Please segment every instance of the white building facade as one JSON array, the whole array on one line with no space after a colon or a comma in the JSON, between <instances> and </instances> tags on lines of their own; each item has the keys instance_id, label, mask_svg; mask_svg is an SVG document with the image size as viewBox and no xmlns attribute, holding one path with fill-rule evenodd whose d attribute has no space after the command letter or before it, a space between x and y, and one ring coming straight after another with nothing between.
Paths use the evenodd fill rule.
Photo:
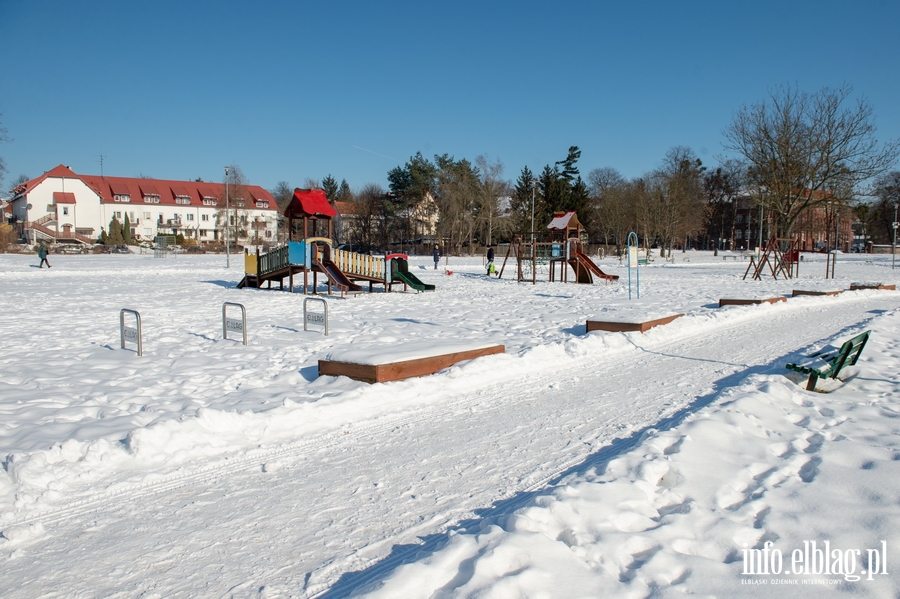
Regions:
<instances>
[{"instance_id":1,"label":"white building facade","mask_svg":"<svg viewBox=\"0 0 900 599\"><path fill-rule=\"evenodd\" d=\"M159 235L179 235L198 244L225 242L226 198L228 203L229 236L232 242L256 244L274 243L277 238L278 211L273 195L259 186L232 186L229 190L221 183L78 175L62 164L40 176L15 188L11 199L12 217L21 227L24 236L28 242L43 241L86 244L97 243L114 217L124 226L126 214L134 241L152 241Z\"/></svg>"}]
</instances>

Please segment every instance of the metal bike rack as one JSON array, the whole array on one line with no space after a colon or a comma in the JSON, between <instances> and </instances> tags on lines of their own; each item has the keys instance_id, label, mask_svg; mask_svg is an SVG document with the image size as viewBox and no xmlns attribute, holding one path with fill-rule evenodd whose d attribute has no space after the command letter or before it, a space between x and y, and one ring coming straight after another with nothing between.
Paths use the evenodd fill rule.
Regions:
<instances>
[{"instance_id":1,"label":"metal bike rack","mask_svg":"<svg viewBox=\"0 0 900 599\"><path fill-rule=\"evenodd\" d=\"M142 357L142 337L141 316L136 310L126 309L120 310L120 333L121 349L126 349L126 341L137 342L137 355ZM134 315L136 319L136 328L125 327L125 313L130 313Z\"/></svg>"},{"instance_id":2,"label":"metal bike rack","mask_svg":"<svg viewBox=\"0 0 900 599\"><path fill-rule=\"evenodd\" d=\"M223 338L227 339L228 331L237 332L241 332L243 337L243 345L247 345L248 339L246 317L246 309L242 304L230 302L225 302L222 307L223 329ZM240 308L241 312L241 320L227 318L226 314L227 310L227 306L235 306Z\"/></svg>"},{"instance_id":3,"label":"metal bike rack","mask_svg":"<svg viewBox=\"0 0 900 599\"><path fill-rule=\"evenodd\" d=\"M324 325L324 332L325 336L328 336L329 327L328 326L328 307L326 301L321 298L305 298L303 303L304 325L304 331L307 331L309 323ZM324 310L324 314L308 312L307 305L311 301L316 301L322 303Z\"/></svg>"}]
</instances>

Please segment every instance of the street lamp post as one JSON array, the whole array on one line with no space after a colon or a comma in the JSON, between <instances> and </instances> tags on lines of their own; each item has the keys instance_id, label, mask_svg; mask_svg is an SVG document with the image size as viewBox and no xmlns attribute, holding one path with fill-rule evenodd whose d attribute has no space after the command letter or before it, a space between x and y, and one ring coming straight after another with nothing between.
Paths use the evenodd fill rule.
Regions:
<instances>
[{"instance_id":1,"label":"street lamp post","mask_svg":"<svg viewBox=\"0 0 900 599\"><path fill-rule=\"evenodd\" d=\"M896 255L897 233L898 226L900 226L900 223L898 223L898 207L895 203L895 216L893 224L892 222L893 232L892 255L892 271L895 267Z\"/></svg>"},{"instance_id":2,"label":"street lamp post","mask_svg":"<svg viewBox=\"0 0 900 599\"><path fill-rule=\"evenodd\" d=\"M228 231L229 227L230 210L229 209L229 192L228 183L229 167L224 167L225 173L226 201L225 226L226 256L226 267L230 269L230 240Z\"/></svg>"}]
</instances>

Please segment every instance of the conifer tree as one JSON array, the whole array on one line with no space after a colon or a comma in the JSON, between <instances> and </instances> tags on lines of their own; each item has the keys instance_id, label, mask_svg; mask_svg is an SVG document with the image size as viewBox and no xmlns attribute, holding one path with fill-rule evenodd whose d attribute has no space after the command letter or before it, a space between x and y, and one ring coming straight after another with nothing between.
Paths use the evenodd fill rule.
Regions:
<instances>
[{"instance_id":1,"label":"conifer tree","mask_svg":"<svg viewBox=\"0 0 900 599\"><path fill-rule=\"evenodd\" d=\"M129 245L133 242L132 241L130 230L130 223L128 214L126 213L124 217L124 222L122 235L124 244Z\"/></svg>"},{"instance_id":2,"label":"conifer tree","mask_svg":"<svg viewBox=\"0 0 900 599\"><path fill-rule=\"evenodd\" d=\"M331 203L337 199L338 189L338 184L332 175L328 174L323 180L322 178L321 186L326 195L327 198Z\"/></svg>"},{"instance_id":3,"label":"conifer tree","mask_svg":"<svg viewBox=\"0 0 900 599\"><path fill-rule=\"evenodd\" d=\"M109 245L119 245L124 243L124 240L122 232L122 226L116 217L113 217L109 224L109 230L106 243Z\"/></svg>"},{"instance_id":4,"label":"conifer tree","mask_svg":"<svg viewBox=\"0 0 900 599\"><path fill-rule=\"evenodd\" d=\"M535 179L534 175L526 165L522 170L515 186L510 204L510 209L513 219L512 227L514 233L522 233L530 231L532 198L533 190Z\"/></svg>"},{"instance_id":5,"label":"conifer tree","mask_svg":"<svg viewBox=\"0 0 900 599\"><path fill-rule=\"evenodd\" d=\"M337 195L336 200L344 202L352 202L354 198L353 199L353 194L348 183L347 183L346 179L342 179Z\"/></svg>"}]
</instances>

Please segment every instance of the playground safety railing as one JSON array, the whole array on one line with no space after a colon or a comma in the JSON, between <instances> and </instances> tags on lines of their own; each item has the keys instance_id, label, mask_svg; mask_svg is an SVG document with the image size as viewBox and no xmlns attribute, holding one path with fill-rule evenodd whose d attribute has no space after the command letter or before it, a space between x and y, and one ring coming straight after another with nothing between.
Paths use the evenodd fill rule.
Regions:
<instances>
[{"instance_id":1,"label":"playground safety railing","mask_svg":"<svg viewBox=\"0 0 900 599\"><path fill-rule=\"evenodd\" d=\"M285 268L290 264L288 254L288 247L284 246L258 256L258 274L263 275Z\"/></svg>"},{"instance_id":2,"label":"playground safety railing","mask_svg":"<svg viewBox=\"0 0 900 599\"><path fill-rule=\"evenodd\" d=\"M383 257L378 257L345 250L336 249L334 252L334 261L337 265L339 269L345 273L358 275L381 279L385 279L385 261Z\"/></svg>"}]
</instances>

